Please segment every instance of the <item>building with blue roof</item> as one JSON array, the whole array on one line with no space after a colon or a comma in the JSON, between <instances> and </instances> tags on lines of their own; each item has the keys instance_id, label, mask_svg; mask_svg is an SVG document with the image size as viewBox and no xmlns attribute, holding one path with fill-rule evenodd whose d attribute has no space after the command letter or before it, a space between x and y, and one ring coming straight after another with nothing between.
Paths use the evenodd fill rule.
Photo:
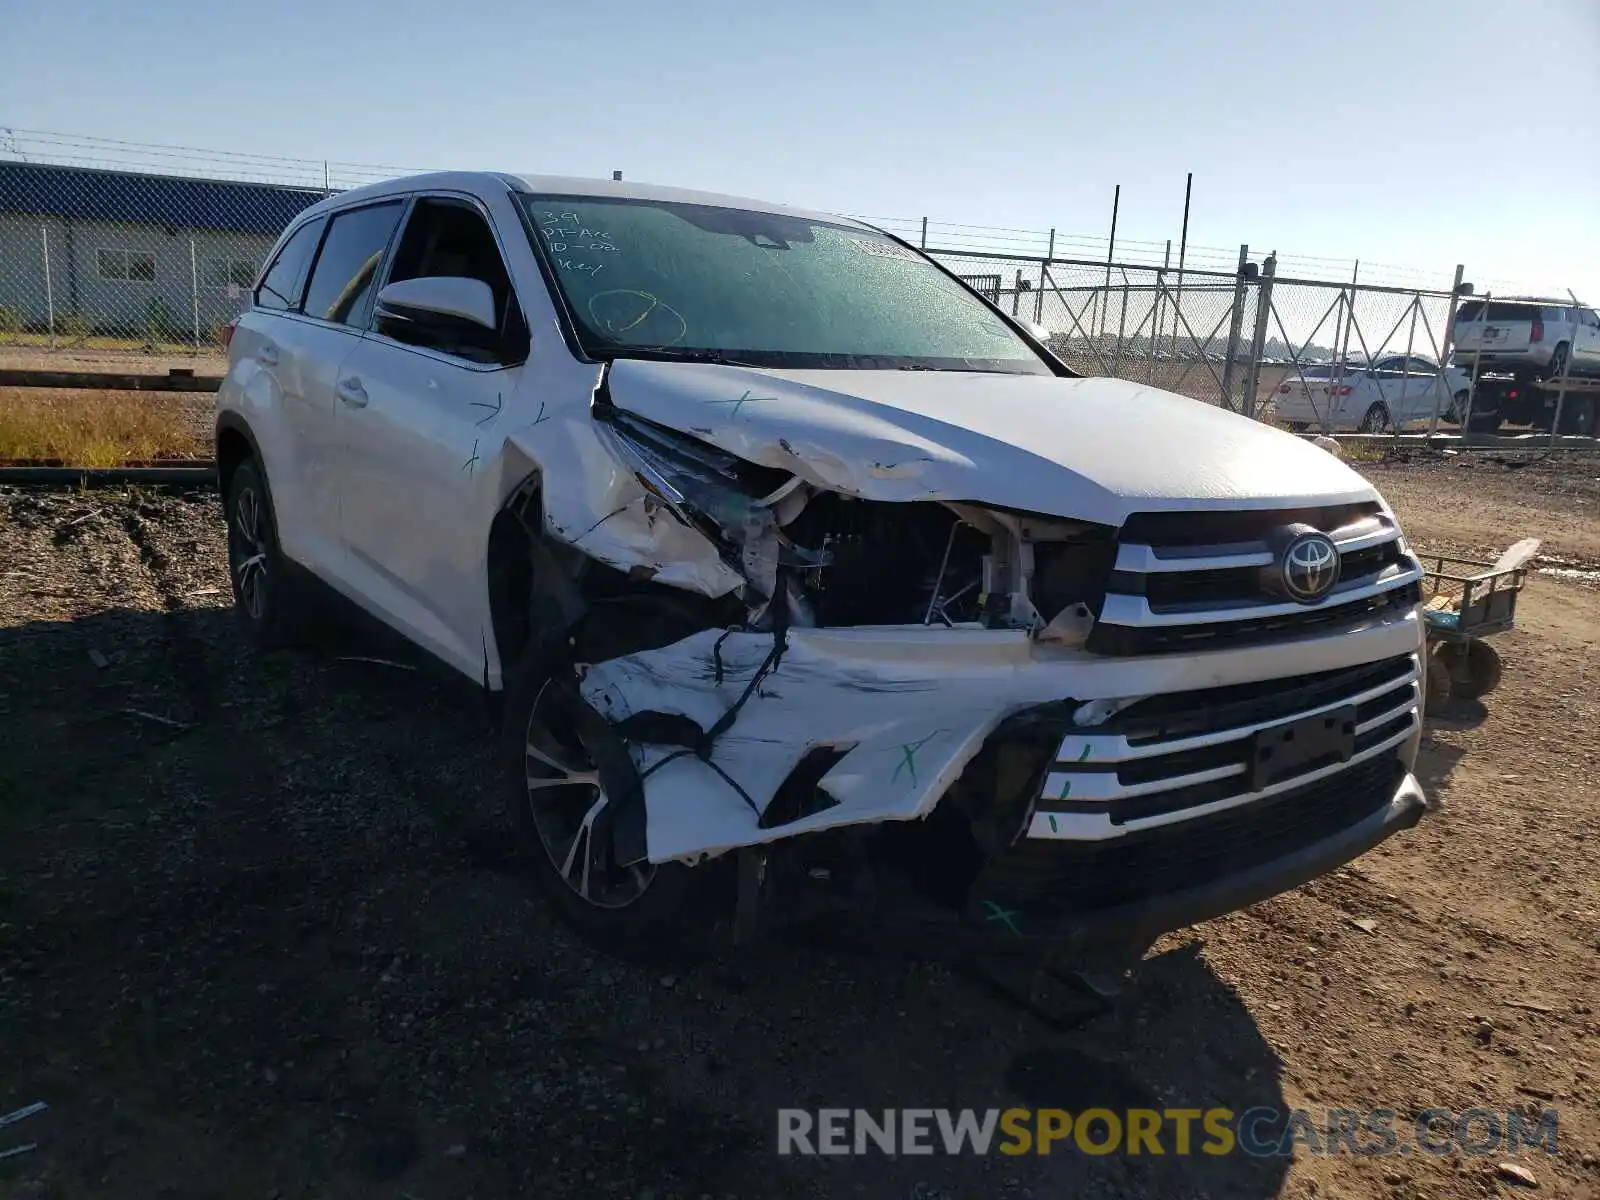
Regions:
<instances>
[{"instance_id":1,"label":"building with blue roof","mask_svg":"<svg viewBox=\"0 0 1600 1200\"><path fill-rule=\"evenodd\" d=\"M216 328L241 312L258 271L281 230L294 216L329 193L316 189L10 161L0 163L0 330L18 327L73 336L92 332L214 342Z\"/></svg>"}]
</instances>

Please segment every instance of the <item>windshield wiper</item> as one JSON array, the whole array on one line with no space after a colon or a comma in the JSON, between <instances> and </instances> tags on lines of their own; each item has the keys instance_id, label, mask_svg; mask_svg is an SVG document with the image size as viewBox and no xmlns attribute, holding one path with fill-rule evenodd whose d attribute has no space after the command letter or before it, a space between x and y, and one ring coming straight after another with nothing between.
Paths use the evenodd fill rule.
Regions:
<instances>
[{"instance_id":1,"label":"windshield wiper","mask_svg":"<svg viewBox=\"0 0 1600 1200\"><path fill-rule=\"evenodd\" d=\"M750 367L758 367L762 365L737 358L723 351L644 346L602 341L601 345L610 355L624 357L642 357L666 360Z\"/></svg>"}]
</instances>

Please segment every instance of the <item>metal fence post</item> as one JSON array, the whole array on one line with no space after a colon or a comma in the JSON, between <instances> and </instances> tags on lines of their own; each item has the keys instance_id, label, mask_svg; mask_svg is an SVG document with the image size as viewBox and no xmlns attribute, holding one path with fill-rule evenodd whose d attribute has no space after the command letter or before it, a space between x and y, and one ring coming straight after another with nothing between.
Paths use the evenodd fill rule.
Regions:
<instances>
[{"instance_id":1,"label":"metal fence post","mask_svg":"<svg viewBox=\"0 0 1600 1200\"><path fill-rule=\"evenodd\" d=\"M1241 244L1235 280L1235 288L1228 337L1225 349L1226 359L1224 365L1222 384L1222 402L1224 407L1233 410L1235 366L1239 353L1246 288L1246 271L1249 249L1247 244Z\"/></svg>"},{"instance_id":2,"label":"metal fence post","mask_svg":"<svg viewBox=\"0 0 1600 1200\"><path fill-rule=\"evenodd\" d=\"M1272 311L1272 301L1276 262L1275 250L1265 260L1262 266L1261 278L1258 292L1256 322L1251 344L1248 377L1242 406L1244 415L1253 418L1257 417L1257 395L1259 387L1261 362L1268 330L1269 319Z\"/></svg>"},{"instance_id":3,"label":"metal fence post","mask_svg":"<svg viewBox=\"0 0 1600 1200\"><path fill-rule=\"evenodd\" d=\"M1556 407L1552 420L1549 445L1553 448L1560 433L1563 413L1567 392L1567 388L1571 370L1571 351L1569 347L1567 365L1563 368L1558 391Z\"/></svg>"},{"instance_id":4,"label":"metal fence post","mask_svg":"<svg viewBox=\"0 0 1600 1200\"><path fill-rule=\"evenodd\" d=\"M928 218L924 216L921 221L920 248L925 251L927 247Z\"/></svg>"},{"instance_id":5,"label":"metal fence post","mask_svg":"<svg viewBox=\"0 0 1600 1200\"><path fill-rule=\"evenodd\" d=\"M1123 276L1123 282L1118 334L1114 353L1119 363L1123 350L1123 343L1126 332L1126 321L1129 296L1129 285L1126 268L1120 268Z\"/></svg>"},{"instance_id":6,"label":"metal fence post","mask_svg":"<svg viewBox=\"0 0 1600 1200\"><path fill-rule=\"evenodd\" d=\"M1170 266L1171 248L1171 240L1167 238L1162 270L1157 277L1157 282L1162 285L1157 289L1152 317L1152 340L1158 339L1163 335L1165 316L1164 308L1166 296L1165 281L1165 273Z\"/></svg>"},{"instance_id":7,"label":"metal fence post","mask_svg":"<svg viewBox=\"0 0 1600 1200\"><path fill-rule=\"evenodd\" d=\"M1468 397L1465 413L1460 414L1459 432L1463 435L1471 433L1471 419L1475 402L1481 366L1482 342L1480 337L1475 351L1472 369L1469 376ZM1483 311L1487 315L1488 306L1493 294L1491 290L1482 297Z\"/></svg>"},{"instance_id":8,"label":"metal fence post","mask_svg":"<svg viewBox=\"0 0 1600 1200\"><path fill-rule=\"evenodd\" d=\"M1421 296L1420 291L1413 299L1411 310L1407 344L1403 364L1400 398L1400 406L1404 411L1411 377L1411 357L1414 346L1414 339L1417 322L1421 311ZM1391 423L1393 436L1399 437L1401 420L1393 419Z\"/></svg>"},{"instance_id":9,"label":"metal fence post","mask_svg":"<svg viewBox=\"0 0 1600 1200\"><path fill-rule=\"evenodd\" d=\"M49 343L51 349L56 349L53 299L53 287L51 278L48 227L41 222L41 244L42 250Z\"/></svg>"},{"instance_id":10,"label":"metal fence post","mask_svg":"<svg viewBox=\"0 0 1600 1200\"><path fill-rule=\"evenodd\" d=\"M1157 348L1160 338L1160 330L1157 323L1161 317L1161 307L1165 292L1165 267L1156 271L1154 292L1151 316L1152 324L1147 351L1147 383L1154 383Z\"/></svg>"},{"instance_id":11,"label":"metal fence post","mask_svg":"<svg viewBox=\"0 0 1600 1200\"><path fill-rule=\"evenodd\" d=\"M1458 264L1451 287L1445 322L1439 346L1439 389L1448 392L1447 365L1453 357L1454 334L1457 318L1458 303L1464 278L1464 264ZM1436 396L1429 428L1429 439L1436 435L1441 397ZM1457 420L1465 422L1466 414L1457 412ZM1472 385L1469 380L1469 404ZM1451 396L1452 405L1455 399Z\"/></svg>"},{"instance_id":12,"label":"metal fence post","mask_svg":"<svg viewBox=\"0 0 1600 1200\"><path fill-rule=\"evenodd\" d=\"M189 246L191 265L192 330L194 347L197 353L200 347L200 311L198 293L198 279L196 249L194 238L192 234L189 239ZM231 277L231 262L230 264L230 279Z\"/></svg>"}]
</instances>

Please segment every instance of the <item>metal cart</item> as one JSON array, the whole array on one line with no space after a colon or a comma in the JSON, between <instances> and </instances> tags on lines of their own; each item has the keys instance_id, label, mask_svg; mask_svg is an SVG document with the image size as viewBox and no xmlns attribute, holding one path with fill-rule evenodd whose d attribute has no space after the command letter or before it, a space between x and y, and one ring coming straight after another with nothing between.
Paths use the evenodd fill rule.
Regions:
<instances>
[{"instance_id":1,"label":"metal cart","mask_svg":"<svg viewBox=\"0 0 1600 1200\"><path fill-rule=\"evenodd\" d=\"M1422 595L1427 647L1426 693L1429 708L1456 697L1475 699L1490 693L1502 678L1502 661L1496 650L1482 639L1513 628L1517 600L1540 543L1537 539L1526 539L1507 550L1497 561L1489 562L1440 554L1418 553L1424 569Z\"/></svg>"}]
</instances>

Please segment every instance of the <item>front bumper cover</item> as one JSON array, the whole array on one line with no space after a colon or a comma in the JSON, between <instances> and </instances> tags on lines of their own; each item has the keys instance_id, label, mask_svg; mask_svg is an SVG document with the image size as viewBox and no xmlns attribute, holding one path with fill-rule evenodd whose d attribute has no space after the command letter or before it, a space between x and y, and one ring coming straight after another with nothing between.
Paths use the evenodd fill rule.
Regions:
<instances>
[{"instance_id":1,"label":"front bumper cover","mask_svg":"<svg viewBox=\"0 0 1600 1200\"><path fill-rule=\"evenodd\" d=\"M1265 863L1221 876L1209 884L1154 896L1144 901L1064 918L1051 939L1071 948L1110 943L1148 943L1162 934L1236 911L1300 886L1356 858L1397 833L1417 825L1427 807L1423 791L1415 777L1407 773L1387 805L1350 827Z\"/></svg>"},{"instance_id":2,"label":"front bumper cover","mask_svg":"<svg viewBox=\"0 0 1600 1200\"><path fill-rule=\"evenodd\" d=\"M1160 878L1152 878L1145 898L1098 909L1047 915L990 901L977 902L965 914L948 911L941 916L926 908L907 914L873 913L874 936L945 958L976 959L1021 956L1066 966L1086 961L1129 961L1163 934L1234 912L1301 886L1357 858L1394 835L1418 824L1427 808L1423 790L1413 775L1406 773L1386 803L1349 826L1265 861L1218 874L1202 884L1163 891Z\"/></svg>"}]
</instances>

